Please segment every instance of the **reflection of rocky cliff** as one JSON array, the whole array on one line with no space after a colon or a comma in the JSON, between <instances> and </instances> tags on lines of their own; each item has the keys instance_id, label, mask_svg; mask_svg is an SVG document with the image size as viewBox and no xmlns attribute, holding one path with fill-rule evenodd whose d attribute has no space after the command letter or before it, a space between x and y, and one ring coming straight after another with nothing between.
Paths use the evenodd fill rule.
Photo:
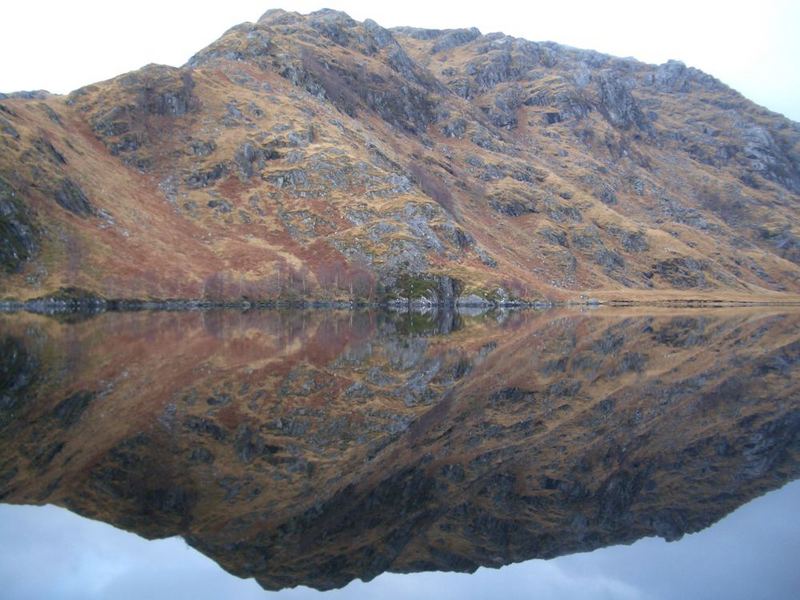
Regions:
<instances>
[{"instance_id":1,"label":"reflection of rocky cliff","mask_svg":"<svg viewBox=\"0 0 800 600\"><path fill-rule=\"evenodd\" d=\"M684 313L519 313L498 320L376 315L367 313L104 315L87 322L66 324L20 315L0 323L0 499L15 503L54 503L152 538L179 535L234 574L255 578L268 589L303 584L326 589L387 571L464 570L562 554L658 535L670 540L707 526L751 498L800 475L800 314L721 311Z\"/></svg>"}]
</instances>

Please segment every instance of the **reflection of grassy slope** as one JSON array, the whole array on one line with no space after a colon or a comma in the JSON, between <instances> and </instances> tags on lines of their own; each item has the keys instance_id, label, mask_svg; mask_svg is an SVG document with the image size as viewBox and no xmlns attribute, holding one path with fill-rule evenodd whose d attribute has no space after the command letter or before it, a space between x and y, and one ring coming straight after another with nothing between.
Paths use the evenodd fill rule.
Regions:
<instances>
[{"instance_id":1,"label":"reflection of grassy slope","mask_svg":"<svg viewBox=\"0 0 800 600\"><path fill-rule=\"evenodd\" d=\"M622 68L639 108L648 115L648 131L610 125L592 80L581 87L580 51L562 48L524 68L525 53L517 47L509 54L514 77L501 70L489 86L480 74L504 62L501 43L488 48L483 38L432 55L434 41L396 34L408 59L392 44L372 48L366 26L356 24L343 42L331 43L305 18L285 26L273 17L253 29L231 29L185 69L152 66L60 97L1 100L2 116L12 128L0 130L0 174L22 197L41 246L36 253L16 252L25 261L23 270L0 277L0 295L31 298L73 285L107 297L273 298L278 297L375 298L386 281L394 294L394 276L450 275L463 283L465 293L501 288L521 298L577 298L581 292L642 300L674 294L680 297L777 298L780 292L798 294L799 235L792 179L800 142L793 124L753 105L722 85L691 83L691 90L667 92L650 83L655 67L592 55L603 68ZM760 175L747 165L771 138L776 157ZM689 275L672 279L657 267L675 258L692 260ZM518 94L511 129L491 124L491 118ZM629 234L643 235L647 249L624 246ZM0 234L13 246L5 213L0 216ZM469 83L469 99L458 96L459 82ZM696 282L698 289L676 290L677 282ZM462 130L444 129L461 119Z\"/></svg>"},{"instance_id":2,"label":"reflection of grassy slope","mask_svg":"<svg viewBox=\"0 0 800 600\"><path fill-rule=\"evenodd\" d=\"M269 587L280 581L326 586L370 573L364 554L385 557L393 570L454 569L574 551L656 534L672 537L707 525L751 497L796 474L796 407L785 400L798 394L800 326L796 315L732 310L682 312L626 311L515 313L499 325L492 318L468 319L453 334L422 337L408 330L405 315L377 317L367 313L221 313L101 315L91 321L67 325L24 314L3 318L2 332L20 338L37 358L37 383L27 401L16 409L11 422L25 425L4 431L0 454L0 476L13 472L0 493L13 502L53 502L149 536L188 534L192 543L236 574L262 577ZM323 568L334 553L341 558L338 574ZM399 552L390 548L398 537L407 540Z\"/></svg>"}]
</instances>

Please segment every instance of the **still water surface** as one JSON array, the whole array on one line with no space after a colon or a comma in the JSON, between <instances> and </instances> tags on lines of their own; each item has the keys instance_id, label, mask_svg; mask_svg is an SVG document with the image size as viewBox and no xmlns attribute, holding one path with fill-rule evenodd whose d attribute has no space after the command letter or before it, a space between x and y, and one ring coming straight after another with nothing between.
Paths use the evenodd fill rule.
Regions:
<instances>
[{"instance_id":1,"label":"still water surface","mask_svg":"<svg viewBox=\"0 0 800 600\"><path fill-rule=\"evenodd\" d=\"M628 310L522 312L476 316L391 314L376 312L231 312L103 314L90 319L54 319L25 314L0 316L0 571L8 597L269 597L267 589L292 598L316 597L321 589L327 598L530 598L796 597L800 584L795 562L800 546L799 483L786 485L800 473L800 312L780 310Z\"/></svg>"}]
</instances>

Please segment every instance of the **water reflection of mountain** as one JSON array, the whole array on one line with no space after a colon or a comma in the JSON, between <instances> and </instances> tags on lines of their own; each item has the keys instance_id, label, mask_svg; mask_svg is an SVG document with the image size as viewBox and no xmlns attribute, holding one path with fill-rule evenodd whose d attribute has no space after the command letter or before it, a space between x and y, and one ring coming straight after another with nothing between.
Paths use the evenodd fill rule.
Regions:
<instances>
[{"instance_id":1,"label":"water reflection of mountain","mask_svg":"<svg viewBox=\"0 0 800 600\"><path fill-rule=\"evenodd\" d=\"M746 501L800 475L800 313L721 311L707 312L516 313L500 318L430 317L368 313L257 313L109 314L71 325L22 314L0 319L0 499L13 503L53 503L152 538L180 535L233 574L255 578L268 589L303 584L325 589L387 571L466 570L630 542L650 534L672 539L707 526Z\"/></svg>"}]
</instances>

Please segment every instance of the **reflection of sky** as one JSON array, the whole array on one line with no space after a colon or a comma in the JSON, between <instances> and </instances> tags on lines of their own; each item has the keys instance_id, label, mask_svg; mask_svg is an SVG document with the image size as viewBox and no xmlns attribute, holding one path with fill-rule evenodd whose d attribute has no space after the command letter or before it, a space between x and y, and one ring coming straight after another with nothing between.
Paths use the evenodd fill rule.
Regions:
<instances>
[{"instance_id":1,"label":"reflection of sky","mask_svg":"<svg viewBox=\"0 0 800 600\"><path fill-rule=\"evenodd\" d=\"M437 573L380 576L370 583L354 582L342 589L324 595L304 587L270 595L251 580L241 580L225 573L214 562L193 550L180 539L148 541L105 524L84 519L59 508L0 505L0 597L18 600L37 599L215 599L224 598L251 599L278 596L295 600L322 597L326 600L370 598L434 598L448 600L479 598L596 599L790 599L800 598L800 522L796 511L800 504L800 480L742 507L711 528L672 544L651 537L629 546L617 546L583 554L567 556L548 561L534 560L497 570L481 569L473 575Z\"/></svg>"}]
</instances>

